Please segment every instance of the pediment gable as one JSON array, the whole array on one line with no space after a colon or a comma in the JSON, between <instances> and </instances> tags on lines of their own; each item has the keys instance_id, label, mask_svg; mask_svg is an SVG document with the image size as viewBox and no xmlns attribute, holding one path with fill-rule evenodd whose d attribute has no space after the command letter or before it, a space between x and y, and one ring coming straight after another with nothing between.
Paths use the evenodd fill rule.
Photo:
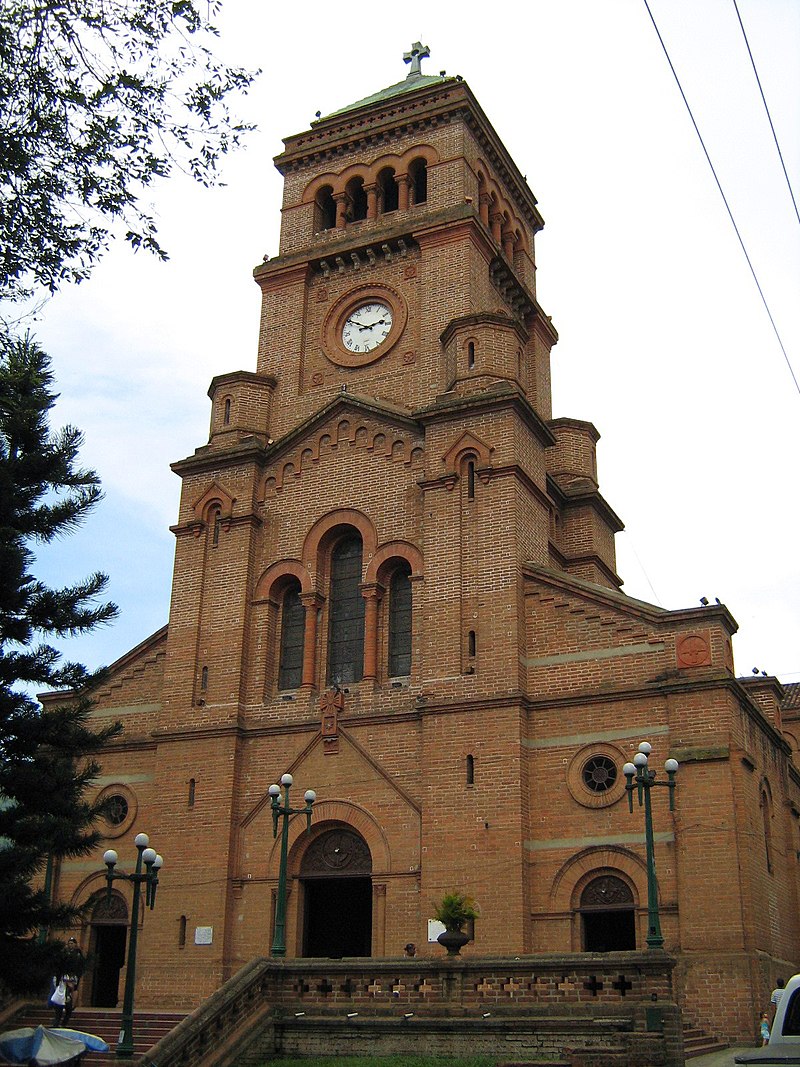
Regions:
<instances>
[{"instance_id":1,"label":"pediment gable","mask_svg":"<svg viewBox=\"0 0 800 1067\"><path fill-rule=\"evenodd\" d=\"M312 466L337 453L351 449L377 459L381 458L409 466L422 464L424 432L421 425L400 408L390 404L376 402L350 394L342 394L313 417L294 430L271 449L264 478L264 496L268 498Z\"/></svg>"}]
</instances>

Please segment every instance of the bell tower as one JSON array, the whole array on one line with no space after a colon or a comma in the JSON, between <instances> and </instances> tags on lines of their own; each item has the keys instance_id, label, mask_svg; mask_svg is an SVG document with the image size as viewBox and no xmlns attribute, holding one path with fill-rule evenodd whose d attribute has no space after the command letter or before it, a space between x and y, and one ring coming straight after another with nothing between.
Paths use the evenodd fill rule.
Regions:
<instances>
[{"instance_id":1,"label":"bell tower","mask_svg":"<svg viewBox=\"0 0 800 1067\"><path fill-rule=\"evenodd\" d=\"M215 802L206 826L222 845L214 866L243 892L262 857L263 774L290 769L330 801L331 820L361 833L373 854L372 953L380 956L405 923L417 929L424 918L419 901L472 878L469 849L455 856L441 836L447 828L468 842L484 824L468 804L454 817L448 806L466 758L496 769L495 785L507 799L492 833L516 842L526 837L527 786L520 775L526 684L525 574L531 563L615 587L613 533L621 524L599 495L594 465L595 430L583 422L551 419L550 353L558 334L536 299L535 239L543 224L536 199L463 79L422 73L428 50L417 42L405 56L410 69L402 81L326 116L287 140L275 162L284 179L279 253L254 269L262 300L257 368L221 374L212 383L209 442L172 467L183 481L161 711L158 777L212 782ZM527 945L527 884L522 853L511 850L502 904L484 926L498 952ZM334 687L345 695L335 744L320 740L320 697ZM399 820L397 845L383 858L367 818L380 797L376 826ZM216 963L222 976L245 959L251 942L224 940ZM304 952L301 905L288 925L290 955ZM224 894L215 924L232 931L239 904ZM440 785L423 799L412 769L426 766ZM179 783L164 808L179 813L183 800ZM186 836L187 880L194 859Z\"/></svg>"}]
</instances>

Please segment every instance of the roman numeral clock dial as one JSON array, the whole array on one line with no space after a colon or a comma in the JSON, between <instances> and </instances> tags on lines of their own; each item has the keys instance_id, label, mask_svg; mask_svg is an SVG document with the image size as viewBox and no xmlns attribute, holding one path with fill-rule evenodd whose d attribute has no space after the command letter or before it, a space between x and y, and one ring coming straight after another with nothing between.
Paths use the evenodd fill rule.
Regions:
<instances>
[{"instance_id":1,"label":"roman numeral clock dial","mask_svg":"<svg viewBox=\"0 0 800 1067\"><path fill-rule=\"evenodd\" d=\"M321 334L322 350L329 361L340 366L353 368L367 365L385 357L395 346L404 334L408 313L407 304L401 293L384 283L360 286L341 295L328 310L322 323Z\"/></svg>"},{"instance_id":2,"label":"roman numeral clock dial","mask_svg":"<svg viewBox=\"0 0 800 1067\"><path fill-rule=\"evenodd\" d=\"M342 327L342 343L349 352L358 353L368 353L374 351L386 340L391 330L393 322L392 311L386 303L372 302L361 305L349 314Z\"/></svg>"}]
</instances>

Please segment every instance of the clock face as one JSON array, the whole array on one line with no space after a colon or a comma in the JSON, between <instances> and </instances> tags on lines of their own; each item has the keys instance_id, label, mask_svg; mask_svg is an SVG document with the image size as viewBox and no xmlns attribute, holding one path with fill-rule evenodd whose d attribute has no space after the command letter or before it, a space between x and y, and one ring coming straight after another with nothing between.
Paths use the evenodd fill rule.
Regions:
<instances>
[{"instance_id":1,"label":"clock face","mask_svg":"<svg viewBox=\"0 0 800 1067\"><path fill-rule=\"evenodd\" d=\"M392 311L386 303L376 302L364 303L348 315L342 327L342 345L351 353L368 353L374 350L384 342L391 330L393 322Z\"/></svg>"}]
</instances>

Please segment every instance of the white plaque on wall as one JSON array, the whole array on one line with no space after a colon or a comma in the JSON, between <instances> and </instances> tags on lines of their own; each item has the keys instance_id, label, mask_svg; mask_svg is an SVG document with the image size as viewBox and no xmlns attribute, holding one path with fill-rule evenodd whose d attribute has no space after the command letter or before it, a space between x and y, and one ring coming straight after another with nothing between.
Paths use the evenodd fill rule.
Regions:
<instances>
[{"instance_id":1,"label":"white plaque on wall","mask_svg":"<svg viewBox=\"0 0 800 1067\"><path fill-rule=\"evenodd\" d=\"M444 924L437 920L433 919L428 919L428 943L436 942L440 934L444 932L446 928Z\"/></svg>"},{"instance_id":2,"label":"white plaque on wall","mask_svg":"<svg viewBox=\"0 0 800 1067\"><path fill-rule=\"evenodd\" d=\"M195 927L195 945L208 945L212 944L213 938L213 927L209 926Z\"/></svg>"}]
</instances>

